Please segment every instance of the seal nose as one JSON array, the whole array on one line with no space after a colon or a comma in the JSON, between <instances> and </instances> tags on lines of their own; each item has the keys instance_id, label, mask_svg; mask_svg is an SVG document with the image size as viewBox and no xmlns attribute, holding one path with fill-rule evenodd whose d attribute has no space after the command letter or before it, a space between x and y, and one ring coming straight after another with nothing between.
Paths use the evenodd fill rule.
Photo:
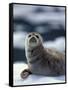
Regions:
<instances>
[{"instance_id":1,"label":"seal nose","mask_svg":"<svg viewBox=\"0 0 68 90\"><path fill-rule=\"evenodd\" d=\"M36 42L36 38L34 37L33 36L30 40L30 42Z\"/></svg>"}]
</instances>

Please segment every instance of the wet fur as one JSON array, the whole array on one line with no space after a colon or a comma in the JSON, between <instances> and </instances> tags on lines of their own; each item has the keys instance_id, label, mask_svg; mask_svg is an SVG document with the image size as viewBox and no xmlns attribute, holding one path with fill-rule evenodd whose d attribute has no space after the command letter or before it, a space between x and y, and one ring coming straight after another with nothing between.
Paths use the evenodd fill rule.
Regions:
<instances>
[{"instance_id":1,"label":"wet fur","mask_svg":"<svg viewBox=\"0 0 68 90\"><path fill-rule=\"evenodd\" d=\"M26 44L27 47L25 49L26 56L28 64L28 68L31 73L41 75L45 75L52 76L61 75L65 74L65 55L64 54L52 49L44 48L41 42L39 45L33 48L32 48Z\"/></svg>"},{"instance_id":2,"label":"wet fur","mask_svg":"<svg viewBox=\"0 0 68 90\"><path fill-rule=\"evenodd\" d=\"M32 49L31 51L29 48L27 52L30 53L27 58L28 62L28 66L31 72L35 74L48 75L61 75L65 73L65 55L57 51L46 48L44 49L45 48L41 45L37 47Z\"/></svg>"}]
</instances>

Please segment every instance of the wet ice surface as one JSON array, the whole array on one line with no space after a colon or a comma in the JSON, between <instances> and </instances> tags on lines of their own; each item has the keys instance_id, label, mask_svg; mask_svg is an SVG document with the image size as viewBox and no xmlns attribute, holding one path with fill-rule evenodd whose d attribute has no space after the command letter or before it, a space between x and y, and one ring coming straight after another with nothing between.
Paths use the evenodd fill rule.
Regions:
<instances>
[{"instance_id":1,"label":"wet ice surface","mask_svg":"<svg viewBox=\"0 0 68 90\"><path fill-rule=\"evenodd\" d=\"M43 43L43 46L49 48L55 48L59 51L62 52L65 50L65 37L57 37L55 40L51 41L47 41ZM14 48L24 49L25 48L25 44L24 41L25 43L25 38L27 34L26 32L17 32L19 33L15 32L13 35L13 40L14 38L13 44ZM58 47L56 47L56 46L57 46Z\"/></svg>"},{"instance_id":2,"label":"wet ice surface","mask_svg":"<svg viewBox=\"0 0 68 90\"><path fill-rule=\"evenodd\" d=\"M28 76L26 79L21 79L20 75L21 71L27 68L27 64L23 63L14 63L13 68L13 75L14 81L13 82L14 86L19 85L27 85L40 84L44 84L57 83L64 83L65 81L65 76L61 76L51 77L46 76L34 75L33 74Z\"/></svg>"}]
</instances>

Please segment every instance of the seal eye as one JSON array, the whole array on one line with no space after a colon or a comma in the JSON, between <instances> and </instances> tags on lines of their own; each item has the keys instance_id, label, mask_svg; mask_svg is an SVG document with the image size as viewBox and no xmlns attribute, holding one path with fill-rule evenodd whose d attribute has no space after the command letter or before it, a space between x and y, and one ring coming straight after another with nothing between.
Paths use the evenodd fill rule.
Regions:
<instances>
[{"instance_id":1,"label":"seal eye","mask_svg":"<svg viewBox=\"0 0 68 90\"><path fill-rule=\"evenodd\" d=\"M31 37L31 35L27 36L30 37Z\"/></svg>"},{"instance_id":2,"label":"seal eye","mask_svg":"<svg viewBox=\"0 0 68 90\"><path fill-rule=\"evenodd\" d=\"M40 37L38 35L34 35L38 38Z\"/></svg>"}]
</instances>

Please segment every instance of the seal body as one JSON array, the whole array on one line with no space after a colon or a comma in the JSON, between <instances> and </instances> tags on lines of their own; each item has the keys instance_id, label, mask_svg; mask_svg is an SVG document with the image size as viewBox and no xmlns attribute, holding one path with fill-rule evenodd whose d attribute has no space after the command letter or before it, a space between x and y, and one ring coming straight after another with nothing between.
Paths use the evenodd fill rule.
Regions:
<instances>
[{"instance_id":1,"label":"seal body","mask_svg":"<svg viewBox=\"0 0 68 90\"><path fill-rule=\"evenodd\" d=\"M65 74L65 55L64 54L52 49L44 48L43 45L42 36L41 38L40 34L34 32L27 35L29 36L26 37L25 44L25 50L28 66L28 67L31 73L36 74L43 75L47 75L51 76L56 75L61 75Z\"/></svg>"},{"instance_id":2,"label":"seal body","mask_svg":"<svg viewBox=\"0 0 68 90\"><path fill-rule=\"evenodd\" d=\"M26 36L25 43L25 53L28 65L28 68L21 72L21 78L25 79L25 78L29 76L29 74L33 74L31 73L35 74L48 76L52 76L63 75L65 74L65 55L62 53L61 53L54 49L44 48L43 45L43 40L40 34L33 32L31 33L30 33Z\"/></svg>"}]
</instances>

